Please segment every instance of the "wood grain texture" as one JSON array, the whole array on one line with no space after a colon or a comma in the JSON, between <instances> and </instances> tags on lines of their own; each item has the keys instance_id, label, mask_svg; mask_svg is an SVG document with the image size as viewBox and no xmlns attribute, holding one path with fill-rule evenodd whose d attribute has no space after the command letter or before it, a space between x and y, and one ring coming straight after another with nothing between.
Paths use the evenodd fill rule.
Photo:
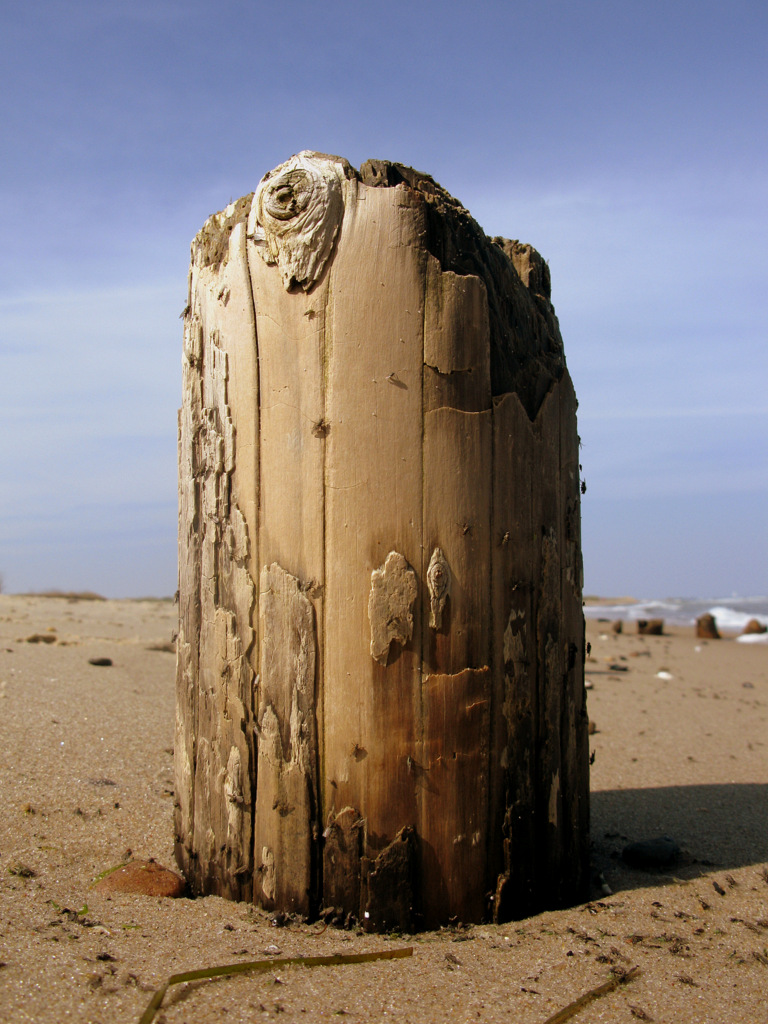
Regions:
<instances>
[{"instance_id":1,"label":"wood grain texture","mask_svg":"<svg viewBox=\"0 0 768 1024\"><path fill-rule=\"evenodd\" d=\"M561 834L563 809L563 778L561 758L561 718L563 713L564 647L560 577L560 532L561 489L559 476L560 406L557 384L544 400L534 424L535 454L537 474L532 503L537 550L537 601L535 611L536 648L538 675L538 721L535 747L538 759L536 775L537 798L536 817L537 836L536 846L542 852L537 860L538 879L537 890L548 889L548 900L553 905L559 905L564 884Z\"/></svg>"},{"instance_id":2,"label":"wood grain texture","mask_svg":"<svg viewBox=\"0 0 768 1024\"><path fill-rule=\"evenodd\" d=\"M259 622L261 641L261 663L258 717L259 734L257 788L255 806L254 843L254 897L262 906L308 915L317 908L317 841L319 837L317 794L317 742L315 712L316 641L314 609L299 580L274 563L261 572L259 603Z\"/></svg>"},{"instance_id":3,"label":"wood grain texture","mask_svg":"<svg viewBox=\"0 0 768 1024\"><path fill-rule=\"evenodd\" d=\"M534 611L538 584L538 539L534 525L532 497L538 472L532 424L517 395L508 393L494 402L493 526L492 531L492 586L495 629L493 643L492 752L490 766L490 825L489 866L494 897L493 915L497 921L532 913L538 897L536 865L538 857L535 839L538 694L539 682Z\"/></svg>"},{"instance_id":4,"label":"wood grain texture","mask_svg":"<svg viewBox=\"0 0 768 1024\"><path fill-rule=\"evenodd\" d=\"M422 853L422 900L425 926L434 928L454 917L465 922L483 920L487 915L485 880L488 836L488 766L490 730L490 670L487 665L479 669L468 668L453 675L442 674L425 676L423 685L425 720L423 747L424 765L413 767L420 784L421 802L419 824Z\"/></svg>"},{"instance_id":5,"label":"wood grain texture","mask_svg":"<svg viewBox=\"0 0 768 1024\"><path fill-rule=\"evenodd\" d=\"M581 510L580 441L577 430L577 400L570 377L566 371L559 385L560 417L560 453L559 476L561 484L560 539L561 561L561 601L564 650L563 719L561 725L561 757L564 794L562 832L563 857L571 882L571 890L588 895L589 826L588 718L584 682L585 626L582 602L583 577L581 547Z\"/></svg>"},{"instance_id":6,"label":"wood grain texture","mask_svg":"<svg viewBox=\"0 0 768 1024\"><path fill-rule=\"evenodd\" d=\"M344 222L330 273L330 292L326 326L327 373L326 548L323 813L330 817L346 806L358 808L365 820L364 847L366 857L373 858L404 828L416 822L415 788L407 767L420 735L421 618L419 604L415 608L413 640L402 647L393 645L386 666L371 658L368 604L372 574L394 550L421 574L422 460L421 456L424 265L420 205L408 188L378 189L360 185L348 194ZM342 904L345 910L357 913L352 889Z\"/></svg>"},{"instance_id":7,"label":"wood grain texture","mask_svg":"<svg viewBox=\"0 0 768 1024\"><path fill-rule=\"evenodd\" d=\"M480 411L490 408L490 330L486 287L478 276L457 274L451 271L443 271L436 257L429 256L427 261L424 348L424 411L442 407L449 407L467 411Z\"/></svg>"},{"instance_id":8,"label":"wood grain texture","mask_svg":"<svg viewBox=\"0 0 768 1024\"><path fill-rule=\"evenodd\" d=\"M179 417L180 619L177 671L176 806L177 858L195 891L255 900L268 908L313 916L323 907L375 930L518 917L583 895L588 875L588 793L576 402L565 365L546 263L530 245L485 237L466 210L427 175L377 160L355 171L342 159L305 152L265 176L258 190L210 219L195 239L184 333L183 402Z\"/></svg>"}]
</instances>

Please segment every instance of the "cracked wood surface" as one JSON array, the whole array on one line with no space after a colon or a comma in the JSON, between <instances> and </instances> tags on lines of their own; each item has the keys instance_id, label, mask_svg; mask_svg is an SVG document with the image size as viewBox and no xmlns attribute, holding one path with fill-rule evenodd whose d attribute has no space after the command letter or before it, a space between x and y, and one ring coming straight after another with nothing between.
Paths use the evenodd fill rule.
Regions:
<instances>
[{"instance_id":1,"label":"cracked wood surface","mask_svg":"<svg viewBox=\"0 0 768 1024\"><path fill-rule=\"evenodd\" d=\"M254 898L264 907L308 915L318 908L312 904L317 885L312 875L317 865L317 743L315 718L316 698L316 645L315 612L298 579L275 563L261 571L260 608L261 661L258 718L258 756L254 830Z\"/></svg>"},{"instance_id":2,"label":"cracked wood surface","mask_svg":"<svg viewBox=\"0 0 768 1024\"><path fill-rule=\"evenodd\" d=\"M357 172L340 158L305 153L265 176L258 190L208 220L193 244L189 305L185 313L184 398L179 420L180 490L180 627L177 680L176 802L177 856L194 888L311 915L327 904L376 928L516 917L578 897L587 879L588 798L576 404L549 295L549 269L532 247L485 236L467 212L432 180L400 165L371 161Z\"/></svg>"},{"instance_id":3,"label":"cracked wood surface","mask_svg":"<svg viewBox=\"0 0 768 1024\"><path fill-rule=\"evenodd\" d=\"M184 318L183 401L179 422L180 506L179 513L179 566L180 624L178 641L175 822L178 860L193 887L241 899L248 893L252 871L252 811L255 774L252 735L252 702L255 592L252 576L254 513L257 506L258 450L250 415L255 364L249 340L254 330L251 292L245 269L244 200L210 219L193 246L189 303ZM227 241L216 249L216 262L212 262L210 240L223 236ZM235 434L241 441L236 463Z\"/></svg>"}]
</instances>

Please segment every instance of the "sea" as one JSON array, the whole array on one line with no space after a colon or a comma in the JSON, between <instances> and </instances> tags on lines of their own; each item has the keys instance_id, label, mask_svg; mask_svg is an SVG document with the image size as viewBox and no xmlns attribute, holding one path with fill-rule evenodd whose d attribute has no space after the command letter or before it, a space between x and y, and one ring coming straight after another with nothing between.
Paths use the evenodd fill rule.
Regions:
<instances>
[{"instance_id":1,"label":"sea","mask_svg":"<svg viewBox=\"0 0 768 1024\"><path fill-rule=\"evenodd\" d=\"M630 602L590 604L584 608L585 616L590 619L618 620L634 622L640 619L662 618L670 625L686 626L695 624L697 618L706 613L714 615L719 632L731 635L740 634L751 619L756 619L762 624L768 627L768 597L734 597L725 598L666 598L662 600L644 599ZM768 634L754 634L754 642L768 642Z\"/></svg>"}]
</instances>

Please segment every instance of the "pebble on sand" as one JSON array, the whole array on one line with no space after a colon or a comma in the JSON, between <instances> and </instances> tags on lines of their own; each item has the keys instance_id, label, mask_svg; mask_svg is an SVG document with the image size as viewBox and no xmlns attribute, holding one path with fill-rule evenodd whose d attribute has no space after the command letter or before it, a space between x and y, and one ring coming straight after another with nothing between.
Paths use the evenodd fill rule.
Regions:
<instances>
[{"instance_id":1,"label":"pebble on sand","mask_svg":"<svg viewBox=\"0 0 768 1024\"><path fill-rule=\"evenodd\" d=\"M93 887L95 891L103 893L121 893L176 898L184 896L186 891L186 883L182 877L151 859L147 860L135 859L104 876Z\"/></svg>"},{"instance_id":2,"label":"pebble on sand","mask_svg":"<svg viewBox=\"0 0 768 1024\"><path fill-rule=\"evenodd\" d=\"M630 866L644 870L650 870L674 866L678 861L681 854L680 846L669 836L662 836L652 839L639 841L631 843L624 847L621 854L622 859Z\"/></svg>"},{"instance_id":3,"label":"pebble on sand","mask_svg":"<svg viewBox=\"0 0 768 1024\"><path fill-rule=\"evenodd\" d=\"M655 619L645 620L641 619L637 621L637 630L639 635L663 635L664 623L664 619Z\"/></svg>"}]
</instances>

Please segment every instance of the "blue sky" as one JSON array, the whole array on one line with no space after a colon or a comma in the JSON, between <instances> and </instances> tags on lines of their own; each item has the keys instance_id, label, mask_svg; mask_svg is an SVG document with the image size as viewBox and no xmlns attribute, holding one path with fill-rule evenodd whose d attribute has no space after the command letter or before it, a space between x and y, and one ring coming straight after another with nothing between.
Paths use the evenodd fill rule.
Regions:
<instances>
[{"instance_id":1,"label":"blue sky","mask_svg":"<svg viewBox=\"0 0 768 1024\"><path fill-rule=\"evenodd\" d=\"M176 587L176 410L180 400L181 328L190 240L209 214L254 188L263 173L303 148L339 153L358 166L368 157L392 158L430 173L465 204L486 231L532 242L549 261L568 363L579 398L584 473L583 532L586 592L642 596L764 594L768 591L768 345L767 226L768 216L768 8L765 4L622 0L386 3L133 0L4 0L2 8L0 327L0 567L6 590L91 588L109 596L171 595Z\"/></svg>"}]
</instances>

